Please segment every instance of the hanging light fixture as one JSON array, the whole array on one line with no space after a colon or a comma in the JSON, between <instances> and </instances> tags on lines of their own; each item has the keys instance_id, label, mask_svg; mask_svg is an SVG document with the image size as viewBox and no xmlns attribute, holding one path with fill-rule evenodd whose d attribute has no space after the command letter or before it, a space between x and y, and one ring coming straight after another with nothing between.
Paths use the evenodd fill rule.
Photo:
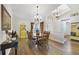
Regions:
<instances>
[{"instance_id":1,"label":"hanging light fixture","mask_svg":"<svg viewBox=\"0 0 79 59\"><path fill-rule=\"evenodd\" d=\"M36 12L37 12L35 16L34 17L35 23L36 21L40 22L41 18L39 15L38 10L39 6L37 4L36 9L37 9Z\"/></svg>"},{"instance_id":2,"label":"hanging light fixture","mask_svg":"<svg viewBox=\"0 0 79 59\"><path fill-rule=\"evenodd\" d=\"M39 16L38 11L38 7L40 6L35 6L37 7L37 11L36 15L37 21L39 21L39 17L38 14Z\"/></svg>"}]
</instances>

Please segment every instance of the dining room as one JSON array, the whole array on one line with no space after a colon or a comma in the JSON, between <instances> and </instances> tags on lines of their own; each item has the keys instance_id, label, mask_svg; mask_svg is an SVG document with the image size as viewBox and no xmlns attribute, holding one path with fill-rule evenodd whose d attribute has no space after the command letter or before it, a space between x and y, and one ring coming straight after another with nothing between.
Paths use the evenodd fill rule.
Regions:
<instances>
[{"instance_id":1,"label":"dining room","mask_svg":"<svg viewBox=\"0 0 79 59\"><path fill-rule=\"evenodd\" d=\"M79 21L79 9L78 11L79 6L77 3L76 5L72 4L68 5L70 4L0 4L0 26L1 24L0 29L0 55L68 55L79 54L78 49L79 49L78 45L79 47L78 39L79 41L79 23L78 25Z\"/></svg>"}]
</instances>

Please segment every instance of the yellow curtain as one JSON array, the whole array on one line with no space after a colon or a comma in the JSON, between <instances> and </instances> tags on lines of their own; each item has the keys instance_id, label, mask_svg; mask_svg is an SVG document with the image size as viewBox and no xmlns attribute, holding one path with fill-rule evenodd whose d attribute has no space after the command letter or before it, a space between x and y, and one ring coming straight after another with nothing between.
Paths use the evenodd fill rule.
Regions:
<instances>
[{"instance_id":1,"label":"yellow curtain","mask_svg":"<svg viewBox=\"0 0 79 59\"><path fill-rule=\"evenodd\" d=\"M23 39L27 38L27 36L26 25L22 24L20 24L20 38Z\"/></svg>"}]
</instances>

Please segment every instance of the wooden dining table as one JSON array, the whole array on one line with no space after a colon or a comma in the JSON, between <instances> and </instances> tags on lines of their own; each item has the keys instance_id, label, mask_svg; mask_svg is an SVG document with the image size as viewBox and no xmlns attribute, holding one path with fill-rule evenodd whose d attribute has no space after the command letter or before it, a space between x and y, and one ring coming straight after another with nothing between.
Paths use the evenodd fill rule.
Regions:
<instances>
[{"instance_id":1,"label":"wooden dining table","mask_svg":"<svg viewBox=\"0 0 79 59\"><path fill-rule=\"evenodd\" d=\"M33 33L32 37L35 41L36 39L36 45L38 45L38 43L41 37L42 38L43 37L40 32L40 34Z\"/></svg>"}]
</instances>

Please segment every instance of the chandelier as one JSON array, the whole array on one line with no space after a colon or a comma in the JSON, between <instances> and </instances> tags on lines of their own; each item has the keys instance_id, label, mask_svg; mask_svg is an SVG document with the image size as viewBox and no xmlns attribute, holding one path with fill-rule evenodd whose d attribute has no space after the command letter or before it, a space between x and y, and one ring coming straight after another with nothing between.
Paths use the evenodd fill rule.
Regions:
<instances>
[{"instance_id":1,"label":"chandelier","mask_svg":"<svg viewBox=\"0 0 79 59\"><path fill-rule=\"evenodd\" d=\"M36 12L37 12L35 16L34 17L34 21L37 22L37 21L40 22L41 18L39 15L38 10L39 6L36 6L36 10L37 8Z\"/></svg>"}]
</instances>

